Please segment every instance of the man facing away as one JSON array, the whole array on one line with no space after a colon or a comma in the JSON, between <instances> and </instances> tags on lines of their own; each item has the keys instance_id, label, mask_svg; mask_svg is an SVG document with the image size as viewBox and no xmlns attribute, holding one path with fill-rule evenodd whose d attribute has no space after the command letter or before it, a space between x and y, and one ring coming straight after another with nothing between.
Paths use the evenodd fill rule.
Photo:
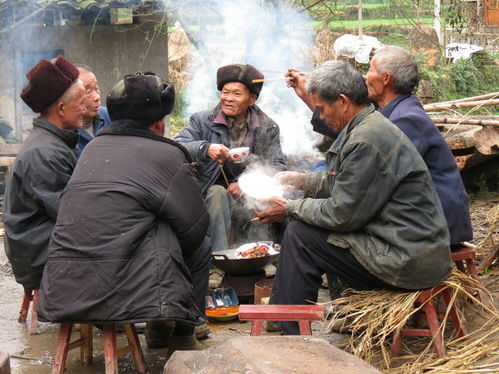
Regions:
<instances>
[{"instance_id":1,"label":"man facing away","mask_svg":"<svg viewBox=\"0 0 499 374\"><path fill-rule=\"evenodd\" d=\"M171 353L176 349L202 349L194 336L194 330L204 312L204 299L208 283L209 261L209 247L202 245L209 223L209 219L199 186L195 178L188 153L181 145L164 137L165 117L173 109L174 95L173 85L150 73L125 76L111 91L107 99L107 105L112 122L111 126L99 132L83 153L61 200L58 219L50 242L48 260L42 281L38 305L38 316L41 321L90 323L145 322L153 326L146 326L146 341L150 348L168 347ZM176 321L174 325L165 321Z\"/></svg>"},{"instance_id":2,"label":"man facing away","mask_svg":"<svg viewBox=\"0 0 499 374\"><path fill-rule=\"evenodd\" d=\"M51 233L56 221L62 192L69 180L76 165L76 144L78 137L75 131L81 127L83 123L85 92L82 82L78 79L79 73L77 68L62 55L53 62L43 59L27 73L28 83L21 93L21 99L35 112L41 115L33 119L33 130L24 143L18 154L12 170L12 175L6 187L4 211L4 225L6 234L5 249L16 279L27 290L38 289L47 257L47 250Z\"/></svg>"},{"instance_id":3,"label":"man facing away","mask_svg":"<svg viewBox=\"0 0 499 374\"><path fill-rule=\"evenodd\" d=\"M287 200L277 197L269 201L269 207L257 214L263 223L292 218L285 231L271 302L275 304L305 304L309 301L316 301L323 274L327 274L329 281L339 278L347 280L352 288L360 290L378 288L417 290L433 287L446 279L451 269L449 235L442 208L426 165L414 146L404 133L367 103L367 88L362 75L345 61L328 61L312 72L308 86L314 106L320 110L321 119L340 135L327 153L327 171L305 174L285 171L277 177L283 182L305 191L305 199ZM297 322L287 322L281 324L286 334L299 334Z\"/></svg>"}]
</instances>

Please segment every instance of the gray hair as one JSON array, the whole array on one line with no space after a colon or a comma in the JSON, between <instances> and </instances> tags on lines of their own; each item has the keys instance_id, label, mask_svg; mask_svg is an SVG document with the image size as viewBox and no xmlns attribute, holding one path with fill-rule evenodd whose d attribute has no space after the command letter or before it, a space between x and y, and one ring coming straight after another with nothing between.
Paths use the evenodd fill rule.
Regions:
<instances>
[{"instance_id":1,"label":"gray hair","mask_svg":"<svg viewBox=\"0 0 499 374\"><path fill-rule=\"evenodd\" d=\"M418 81L418 68L416 60L412 54L405 49L398 46L390 45L382 48L375 53L373 57L376 57L375 67L379 74L389 73L393 78L396 92L400 94L411 94Z\"/></svg>"},{"instance_id":2,"label":"gray hair","mask_svg":"<svg viewBox=\"0 0 499 374\"><path fill-rule=\"evenodd\" d=\"M357 105L362 105L367 103L368 97L367 87L365 81L360 72L353 67L348 63L343 61L336 60L332 61L327 61L313 71L309 79L307 88L310 93L317 93L320 98L325 101L333 104L338 98L342 94L348 97Z\"/></svg>"}]
</instances>

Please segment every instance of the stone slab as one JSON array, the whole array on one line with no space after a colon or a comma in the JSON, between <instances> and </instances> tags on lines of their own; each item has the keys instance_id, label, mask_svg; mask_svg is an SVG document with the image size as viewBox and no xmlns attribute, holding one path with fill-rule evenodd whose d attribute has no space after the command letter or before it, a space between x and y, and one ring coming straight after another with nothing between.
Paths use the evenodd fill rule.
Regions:
<instances>
[{"instance_id":1,"label":"stone slab","mask_svg":"<svg viewBox=\"0 0 499 374\"><path fill-rule=\"evenodd\" d=\"M241 337L230 339L225 342L202 351L176 351L165 365L163 374L222 374L226 373L263 374L319 374L324 373L347 374L379 374L380 372L371 365L356 357L329 344L326 340L312 337L298 336L263 336L259 337Z\"/></svg>"}]
</instances>

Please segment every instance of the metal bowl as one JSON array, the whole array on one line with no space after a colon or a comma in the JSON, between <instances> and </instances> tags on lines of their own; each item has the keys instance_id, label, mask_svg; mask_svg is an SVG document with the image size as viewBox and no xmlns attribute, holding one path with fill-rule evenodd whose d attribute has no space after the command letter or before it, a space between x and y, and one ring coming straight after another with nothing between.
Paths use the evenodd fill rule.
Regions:
<instances>
[{"instance_id":1,"label":"metal bowl","mask_svg":"<svg viewBox=\"0 0 499 374\"><path fill-rule=\"evenodd\" d=\"M212 263L213 265L231 275L248 275L257 273L277 258L278 254L261 257L251 258L236 258L236 249L231 249L229 250L212 252Z\"/></svg>"}]
</instances>

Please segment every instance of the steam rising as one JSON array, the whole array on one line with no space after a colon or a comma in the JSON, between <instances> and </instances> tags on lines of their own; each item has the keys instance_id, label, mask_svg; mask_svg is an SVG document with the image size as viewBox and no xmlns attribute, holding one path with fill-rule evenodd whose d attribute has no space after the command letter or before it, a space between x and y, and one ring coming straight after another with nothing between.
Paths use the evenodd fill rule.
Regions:
<instances>
[{"instance_id":1,"label":"steam rising","mask_svg":"<svg viewBox=\"0 0 499 374\"><path fill-rule=\"evenodd\" d=\"M219 67L233 63L249 63L261 70L285 71L290 67L310 72L313 66L311 46L313 45L312 34L312 21L305 13L301 13L287 5L272 5L260 0L244 0L224 1L220 0L172 1L164 0L167 7L173 12L184 28L197 39L198 50L201 55L191 72L192 78L185 91L185 99L187 106L184 114L187 119L194 112L213 108L218 102L218 92L216 88L216 71ZM266 82L257 103L262 110L280 125L282 151L289 156L302 156L316 153L314 147L319 137L313 133L310 123L311 112L287 85L284 80ZM266 78L283 77L283 73L275 73L263 72Z\"/></svg>"}]
</instances>

